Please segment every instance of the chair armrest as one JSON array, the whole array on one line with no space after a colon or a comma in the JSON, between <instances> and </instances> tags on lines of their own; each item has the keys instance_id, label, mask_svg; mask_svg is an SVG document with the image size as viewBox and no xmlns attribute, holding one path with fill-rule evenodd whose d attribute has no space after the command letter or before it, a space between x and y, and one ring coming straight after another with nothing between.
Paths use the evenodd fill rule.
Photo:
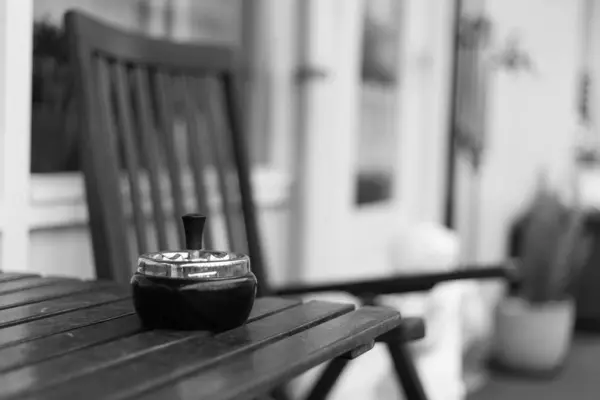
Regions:
<instances>
[{"instance_id":1,"label":"chair armrest","mask_svg":"<svg viewBox=\"0 0 600 400\"><path fill-rule=\"evenodd\" d=\"M426 326L423 318L415 317L403 317L400 326L396 329L381 336L376 340L379 342L386 342L407 343L419 340L424 338L426 334Z\"/></svg>"},{"instance_id":2,"label":"chair armrest","mask_svg":"<svg viewBox=\"0 0 600 400\"><path fill-rule=\"evenodd\" d=\"M273 293L280 296L295 295L324 292L343 292L351 294L357 297L425 291L432 289L438 283L450 281L470 279L483 279L504 278L514 285L518 282L517 271L510 262L505 265L467 268L451 272L433 273L406 274L374 279L325 283L305 285L291 285L286 287L274 288Z\"/></svg>"}]
</instances>

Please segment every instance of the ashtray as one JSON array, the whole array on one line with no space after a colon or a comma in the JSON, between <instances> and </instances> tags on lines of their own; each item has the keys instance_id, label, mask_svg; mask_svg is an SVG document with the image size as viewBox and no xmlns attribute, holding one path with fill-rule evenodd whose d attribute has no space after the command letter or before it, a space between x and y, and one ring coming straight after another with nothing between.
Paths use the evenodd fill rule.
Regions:
<instances>
[{"instance_id":1,"label":"ashtray","mask_svg":"<svg viewBox=\"0 0 600 400\"><path fill-rule=\"evenodd\" d=\"M170 329L223 331L243 325L249 317L256 296L257 280L250 267L250 259L247 255L233 252L202 249L202 238L206 217L199 214L187 214L182 217L186 236L186 249L161 251L139 255L137 270L131 279L134 307L144 326L153 329Z\"/></svg>"}]
</instances>

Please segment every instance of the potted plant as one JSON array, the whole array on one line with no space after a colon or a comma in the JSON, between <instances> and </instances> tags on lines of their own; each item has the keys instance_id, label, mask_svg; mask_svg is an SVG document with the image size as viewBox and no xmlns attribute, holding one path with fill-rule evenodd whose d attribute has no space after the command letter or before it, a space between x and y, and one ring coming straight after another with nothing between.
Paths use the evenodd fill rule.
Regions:
<instances>
[{"instance_id":1,"label":"potted plant","mask_svg":"<svg viewBox=\"0 0 600 400\"><path fill-rule=\"evenodd\" d=\"M521 279L518 290L501 301L497 309L493 356L496 365L523 372L538 373L551 373L560 369L570 347L575 317L575 305L573 294L577 284L579 273L589 252L591 241L584 228L585 215L579 207L568 207L546 184L542 184L529 211L521 221L516 237L520 244L519 257L515 260Z\"/></svg>"},{"instance_id":2,"label":"potted plant","mask_svg":"<svg viewBox=\"0 0 600 400\"><path fill-rule=\"evenodd\" d=\"M78 170L77 131L77 117L72 99L73 85L68 63L66 40L62 27L56 25L47 19L34 21L33 34L32 108L31 132L32 136L31 173L62 172Z\"/></svg>"}]
</instances>

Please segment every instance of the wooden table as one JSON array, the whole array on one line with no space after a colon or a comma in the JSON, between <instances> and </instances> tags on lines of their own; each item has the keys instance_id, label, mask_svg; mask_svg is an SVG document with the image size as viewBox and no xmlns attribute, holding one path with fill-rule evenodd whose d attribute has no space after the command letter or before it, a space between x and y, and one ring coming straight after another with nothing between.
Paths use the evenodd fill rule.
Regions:
<instances>
[{"instance_id":1,"label":"wooden table","mask_svg":"<svg viewBox=\"0 0 600 400\"><path fill-rule=\"evenodd\" d=\"M388 308L366 307L355 310L352 305L315 301L303 303L295 300L279 298L262 298L257 300L248 324L240 328L214 335L207 332L143 330L133 309L129 288L110 283L0 272L0 398L37 399L117 399L132 398L155 399L225 399L252 398L263 394L317 365L335 358L356 356L372 347L374 340L400 324L400 314Z\"/></svg>"}]
</instances>

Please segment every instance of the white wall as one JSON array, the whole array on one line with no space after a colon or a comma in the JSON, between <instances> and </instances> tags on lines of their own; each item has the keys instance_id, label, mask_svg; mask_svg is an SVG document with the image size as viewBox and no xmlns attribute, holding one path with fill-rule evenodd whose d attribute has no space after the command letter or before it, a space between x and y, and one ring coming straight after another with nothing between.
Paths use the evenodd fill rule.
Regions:
<instances>
[{"instance_id":1,"label":"white wall","mask_svg":"<svg viewBox=\"0 0 600 400\"><path fill-rule=\"evenodd\" d=\"M533 74L522 73L515 76L502 69L491 74L487 139L487 143L480 175L479 201L480 215L477 224L476 240L467 241L464 245L476 247L476 251L467 257L482 262L494 262L505 258L507 229L518 211L525 206L535 186L536 174L540 168L546 168L552 182L564 191L569 190L573 163L573 151L576 123L576 95L581 37L580 20L581 0L504 0L500 1L487 1L485 7L492 21L494 47L504 41L513 31L521 34L522 46L529 54L534 64ZM462 169L458 178L463 184L458 201L466 205L469 200L468 186L464 181L469 179L466 169ZM461 236L469 237L465 223L469 218L469 210L464 208L458 218L462 223Z\"/></svg>"},{"instance_id":2,"label":"white wall","mask_svg":"<svg viewBox=\"0 0 600 400\"><path fill-rule=\"evenodd\" d=\"M27 246L28 236L27 227L23 222L29 214L28 196L29 192L30 138L31 79L32 39L30 23L32 11L30 2L18 0L7 0L0 2L0 227L2 227L2 247L5 251L1 253L0 265L4 268L8 265L17 266L22 263L28 264L29 255Z\"/></svg>"}]
</instances>

